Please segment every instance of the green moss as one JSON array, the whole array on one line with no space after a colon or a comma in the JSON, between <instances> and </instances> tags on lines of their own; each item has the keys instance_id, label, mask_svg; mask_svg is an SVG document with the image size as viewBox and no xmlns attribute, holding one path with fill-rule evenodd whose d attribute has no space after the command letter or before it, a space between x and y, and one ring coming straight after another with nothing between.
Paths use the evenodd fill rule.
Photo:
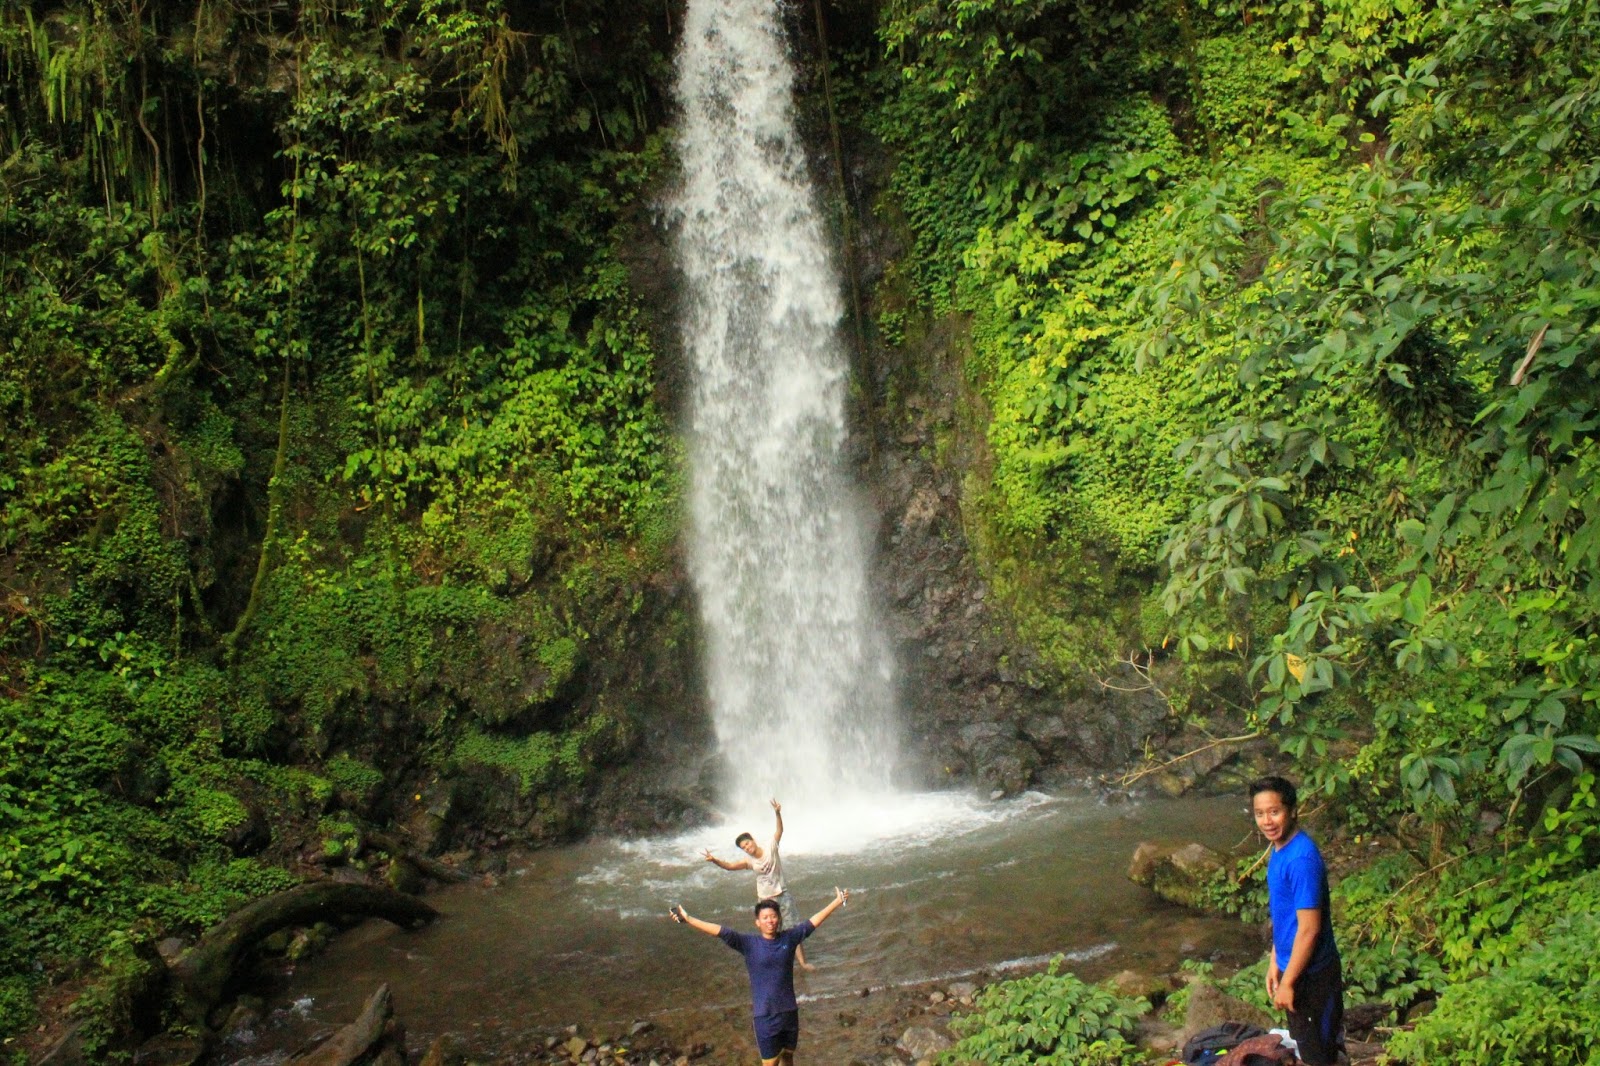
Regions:
<instances>
[{"instance_id":1,"label":"green moss","mask_svg":"<svg viewBox=\"0 0 1600 1066\"><path fill-rule=\"evenodd\" d=\"M618 725L605 715L595 715L578 728L562 733L539 732L523 737L507 737L468 730L457 743L452 757L461 763L482 765L515 775L522 791L526 792L560 783L577 783L587 775L595 757L616 730Z\"/></svg>"},{"instance_id":2,"label":"green moss","mask_svg":"<svg viewBox=\"0 0 1600 1066\"><path fill-rule=\"evenodd\" d=\"M557 769L559 744L556 737L548 733L537 733L521 738L507 738L470 730L456 742L453 757L460 762L490 767L515 775L523 792L550 781Z\"/></svg>"},{"instance_id":3,"label":"green moss","mask_svg":"<svg viewBox=\"0 0 1600 1066\"><path fill-rule=\"evenodd\" d=\"M368 797L379 789L385 783L382 771L347 755L342 754L330 760L325 766L324 771L328 779L336 789L360 797Z\"/></svg>"},{"instance_id":4,"label":"green moss","mask_svg":"<svg viewBox=\"0 0 1600 1066\"><path fill-rule=\"evenodd\" d=\"M230 793L218 789L189 785L178 790L181 797L180 816L190 823L195 833L204 839L220 840L249 820L249 814L243 803Z\"/></svg>"}]
</instances>

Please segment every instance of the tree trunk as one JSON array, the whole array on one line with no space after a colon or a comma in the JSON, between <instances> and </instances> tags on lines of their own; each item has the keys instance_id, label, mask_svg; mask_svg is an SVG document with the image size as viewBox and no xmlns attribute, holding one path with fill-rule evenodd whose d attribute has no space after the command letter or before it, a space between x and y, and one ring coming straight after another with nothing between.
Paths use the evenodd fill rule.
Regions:
<instances>
[{"instance_id":1,"label":"tree trunk","mask_svg":"<svg viewBox=\"0 0 1600 1066\"><path fill-rule=\"evenodd\" d=\"M416 898L384 888L327 881L303 885L251 903L206 932L199 941L172 964L171 974L184 1013L195 1023L204 1026L211 1010L224 999L225 989L241 957L260 940L285 927L311 924L344 916L379 917L407 929L419 928L438 916L434 909Z\"/></svg>"}]
</instances>

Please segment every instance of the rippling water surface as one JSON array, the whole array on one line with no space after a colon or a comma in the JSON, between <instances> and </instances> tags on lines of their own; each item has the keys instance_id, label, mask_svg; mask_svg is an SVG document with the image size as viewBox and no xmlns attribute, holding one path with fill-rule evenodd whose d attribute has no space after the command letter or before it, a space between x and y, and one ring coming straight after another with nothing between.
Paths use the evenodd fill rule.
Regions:
<instances>
[{"instance_id":1,"label":"rippling water surface","mask_svg":"<svg viewBox=\"0 0 1600 1066\"><path fill-rule=\"evenodd\" d=\"M862 812L786 811L783 850L791 889L804 916L825 905L835 884L852 889L851 900L807 944L816 970L798 979L810 1062L846 1062L863 1034L839 1023L842 1004L860 1011L860 992L1037 967L1057 952L1069 956L1069 968L1091 979L1124 969L1173 970L1184 957L1244 960L1260 951L1255 932L1232 922L1197 918L1125 880L1128 861L1138 840L1193 839L1228 848L1246 839L1250 826L1243 798L1105 804L1091 798L1030 795L994 804L949 793L907 797L903 807ZM699 858L702 847L731 858L737 831L770 832L771 811L759 811L741 823L638 843L592 843L520 857L497 886L460 885L428 897L445 917L416 934L373 921L340 937L326 954L300 965L275 994L275 1024L227 1061L262 1064L280 1057L271 1050L352 1019L375 986L388 981L413 1046L453 1031L484 1055L507 1057L553 1027L577 1023L585 1033L621 1033L636 1019L711 1042L733 1062L749 1046L747 985L741 959L714 939L667 921L666 907L681 900L697 917L742 929L752 928L753 878L719 870Z\"/></svg>"}]
</instances>

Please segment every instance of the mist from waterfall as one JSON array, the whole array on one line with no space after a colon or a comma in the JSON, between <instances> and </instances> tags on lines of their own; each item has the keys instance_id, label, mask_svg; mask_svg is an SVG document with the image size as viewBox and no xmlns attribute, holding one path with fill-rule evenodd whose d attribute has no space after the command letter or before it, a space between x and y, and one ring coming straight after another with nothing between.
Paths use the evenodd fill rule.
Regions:
<instances>
[{"instance_id":1,"label":"mist from waterfall","mask_svg":"<svg viewBox=\"0 0 1600 1066\"><path fill-rule=\"evenodd\" d=\"M848 363L839 330L844 305L794 120L794 72L775 0L690 0L678 67L679 153L684 175L674 205L679 261L688 283L682 329L694 369L691 408L692 517L691 564L707 635L707 679L717 734L732 777L722 798L726 810L746 814L765 809L765 798L778 795L789 809L849 806L889 793L898 750L891 659L869 601L867 522L842 467Z\"/></svg>"}]
</instances>

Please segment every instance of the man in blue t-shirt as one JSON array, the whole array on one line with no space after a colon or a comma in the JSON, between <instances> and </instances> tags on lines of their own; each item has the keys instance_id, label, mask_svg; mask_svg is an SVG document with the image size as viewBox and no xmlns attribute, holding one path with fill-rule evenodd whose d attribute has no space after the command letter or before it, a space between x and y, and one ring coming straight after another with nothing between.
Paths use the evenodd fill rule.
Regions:
<instances>
[{"instance_id":1,"label":"man in blue t-shirt","mask_svg":"<svg viewBox=\"0 0 1600 1066\"><path fill-rule=\"evenodd\" d=\"M812 917L787 930L781 930L781 914L776 900L765 899L755 904L755 924L759 934L742 933L689 916L681 904L670 911L672 919L714 936L744 956L751 988L756 1039L763 1066L792 1066L799 1035L798 1007L793 982L795 955L800 943L847 901L849 892L836 888L836 897Z\"/></svg>"},{"instance_id":2,"label":"man in blue t-shirt","mask_svg":"<svg viewBox=\"0 0 1600 1066\"><path fill-rule=\"evenodd\" d=\"M1333 937L1326 866L1310 835L1298 829L1296 789L1283 777L1268 776L1250 785L1252 812L1258 828L1269 842L1267 878L1273 941L1267 976L1267 992L1274 1005L1288 1011L1288 1026L1301 1060L1309 1066L1333 1066L1343 1050L1343 998L1341 961Z\"/></svg>"}]
</instances>

